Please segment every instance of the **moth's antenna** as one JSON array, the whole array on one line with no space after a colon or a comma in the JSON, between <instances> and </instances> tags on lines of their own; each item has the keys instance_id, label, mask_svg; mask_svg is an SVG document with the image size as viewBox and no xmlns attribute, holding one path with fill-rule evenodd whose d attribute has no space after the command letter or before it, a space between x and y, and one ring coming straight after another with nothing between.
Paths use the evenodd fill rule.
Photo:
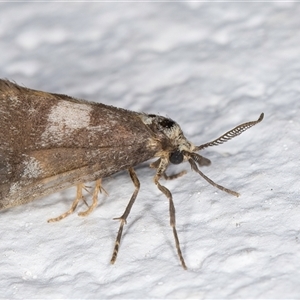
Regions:
<instances>
[{"instance_id":1,"label":"moth's antenna","mask_svg":"<svg viewBox=\"0 0 300 300\"><path fill-rule=\"evenodd\" d=\"M214 146L222 144L239 135L245 131L263 120L264 116L264 113L261 113L260 118L259 116L258 120L244 123L238 126L227 132L218 138L208 143L206 143L196 147L195 151L198 151L211 146Z\"/></svg>"}]
</instances>

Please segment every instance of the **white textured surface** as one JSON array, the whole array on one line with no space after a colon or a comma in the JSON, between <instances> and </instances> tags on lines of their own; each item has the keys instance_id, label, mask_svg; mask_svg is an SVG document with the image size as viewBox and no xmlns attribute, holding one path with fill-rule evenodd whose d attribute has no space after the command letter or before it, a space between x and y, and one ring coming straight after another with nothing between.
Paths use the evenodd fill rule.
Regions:
<instances>
[{"instance_id":1,"label":"white textured surface","mask_svg":"<svg viewBox=\"0 0 300 300\"><path fill-rule=\"evenodd\" d=\"M76 193L73 189L0 213L0 298L246 298L300 298L300 256L299 158L300 48L300 3L187 3L0 3L0 75L32 88L75 96L138 111L167 115L178 122L189 139L197 145L211 140L240 123L258 118L261 112L265 113L264 121L241 136L222 146L209 148L201 153L212 160L212 166L201 169L216 182L241 193L241 197L235 198L211 187L196 174L190 171L186 176L165 184L173 193L177 214L177 226L184 256L189 269L185 272L179 264L169 223L167 199L157 190L152 181L153 171L145 166L136 169L141 183L141 190L126 227L117 262L112 266L109 262L118 225L112 218L121 215L133 191L133 186L128 175L124 172L105 180L103 184L110 196L101 198L99 207L87 218L80 218L75 214L58 223L48 224L47 219L58 215L68 209ZM186 164L178 169L191 169Z\"/></svg>"}]
</instances>

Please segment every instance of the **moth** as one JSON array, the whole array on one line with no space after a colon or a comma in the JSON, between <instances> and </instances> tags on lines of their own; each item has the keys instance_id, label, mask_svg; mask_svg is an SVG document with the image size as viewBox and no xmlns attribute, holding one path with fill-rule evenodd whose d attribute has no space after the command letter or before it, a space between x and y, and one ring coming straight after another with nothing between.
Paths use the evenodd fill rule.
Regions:
<instances>
[{"instance_id":1,"label":"moth","mask_svg":"<svg viewBox=\"0 0 300 300\"><path fill-rule=\"evenodd\" d=\"M179 125L171 119L162 116L131 111L107 105L80 100L64 95L34 90L20 86L7 80L0 80L0 210L6 209L27 203L33 200L72 186L77 186L76 198L68 211L56 218L50 219L49 222L59 221L74 212L78 204L82 201L87 205L87 209L79 213L80 216L87 216L97 207L98 195L102 190L101 179L105 178L122 170L128 170L135 189L123 214L118 219L120 223L111 260L111 263L115 263L120 245L123 229L129 214L138 194L140 186L134 167L152 158L158 159L149 166L155 169L154 183L157 187L169 200L170 224L172 228L178 255L183 268L187 269L181 250L176 228L175 209L171 192L161 183L161 179L174 179L186 173L184 171L174 175L167 175L166 170L170 164L180 164L187 161L193 170L215 187L235 196L239 194L216 183L203 174L198 167L210 165L210 160L196 153L204 148L219 145L230 140L263 120L264 114L261 114L258 120L241 124L211 142L196 146L186 139ZM92 202L89 206L83 196L83 192L86 188L85 183L95 181L95 187L92 194Z\"/></svg>"}]
</instances>

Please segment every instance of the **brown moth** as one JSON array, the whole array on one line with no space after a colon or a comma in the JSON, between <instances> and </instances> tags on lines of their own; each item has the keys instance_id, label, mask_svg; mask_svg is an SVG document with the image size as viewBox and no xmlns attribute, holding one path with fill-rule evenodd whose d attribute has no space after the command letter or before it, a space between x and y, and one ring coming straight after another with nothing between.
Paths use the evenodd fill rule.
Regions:
<instances>
[{"instance_id":1,"label":"brown moth","mask_svg":"<svg viewBox=\"0 0 300 300\"><path fill-rule=\"evenodd\" d=\"M72 186L77 186L77 195L69 211L56 218L48 220L51 222L60 220L73 212L80 201L85 202L82 194L86 182L96 181L91 204L86 210L78 214L85 217L97 207L98 195L101 190L101 178L105 178L122 170L127 170L133 182L135 189L127 206L122 216L118 218L120 225L116 240L111 263L116 261L124 225L139 191L140 184L133 167L154 157L159 158L149 166L157 170L153 181L158 188L169 200L170 224L172 228L179 258L184 269L187 269L181 250L175 224L175 209L171 192L159 182L161 178L174 179L186 173L184 172L169 176L165 173L169 164L178 164L188 161L192 169L211 184L219 189L236 196L238 193L217 184L202 173L197 166L210 166L210 160L196 153L202 149L224 143L260 122L264 117L263 112L257 121L244 123L227 132L214 141L198 146L194 145L186 139L179 125L171 119L157 115L135 112L102 104L78 100L68 96L29 89L18 85L7 80L0 80L0 209L5 209L30 202L35 199Z\"/></svg>"}]
</instances>

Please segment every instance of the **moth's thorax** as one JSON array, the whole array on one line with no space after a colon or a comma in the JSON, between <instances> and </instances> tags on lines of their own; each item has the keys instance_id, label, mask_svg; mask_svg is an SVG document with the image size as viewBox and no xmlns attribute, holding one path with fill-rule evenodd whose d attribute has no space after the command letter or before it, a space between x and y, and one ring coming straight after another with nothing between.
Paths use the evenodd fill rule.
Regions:
<instances>
[{"instance_id":1,"label":"moth's thorax","mask_svg":"<svg viewBox=\"0 0 300 300\"><path fill-rule=\"evenodd\" d=\"M168 145L169 150L177 150L182 151L193 152L195 146L190 142L186 139L179 125L174 121L172 119L152 114L140 114L143 123L151 129L155 135L160 137L166 141Z\"/></svg>"}]
</instances>

